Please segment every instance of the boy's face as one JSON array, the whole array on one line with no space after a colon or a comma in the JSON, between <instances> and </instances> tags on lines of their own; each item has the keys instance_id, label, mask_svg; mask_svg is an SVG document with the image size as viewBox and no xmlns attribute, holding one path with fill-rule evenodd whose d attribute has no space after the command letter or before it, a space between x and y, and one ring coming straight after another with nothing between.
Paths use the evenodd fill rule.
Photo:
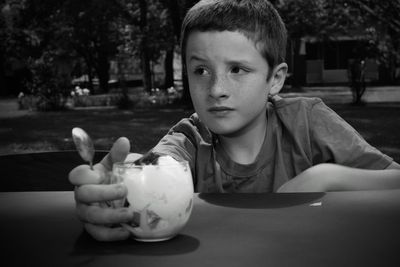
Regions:
<instances>
[{"instance_id":1,"label":"boy's face","mask_svg":"<svg viewBox=\"0 0 400 267\"><path fill-rule=\"evenodd\" d=\"M263 126L266 122L266 110L267 96L271 88L273 78L267 80L269 69L267 62L255 47L254 43L242 34L238 32L225 31L219 32L215 31L205 32L194 31L188 36L186 50L186 62L190 92L195 109L202 121L215 133L220 135L233 136L239 135L259 126Z\"/></svg>"}]
</instances>

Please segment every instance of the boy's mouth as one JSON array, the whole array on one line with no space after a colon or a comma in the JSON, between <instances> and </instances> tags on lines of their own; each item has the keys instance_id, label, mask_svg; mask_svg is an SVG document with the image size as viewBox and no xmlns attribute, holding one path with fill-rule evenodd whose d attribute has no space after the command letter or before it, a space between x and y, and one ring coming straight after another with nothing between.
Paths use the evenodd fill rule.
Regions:
<instances>
[{"instance_id":1,"label":"boy's mouth","mask_svg":"<svg viewBox=\"0 0 400 267\"><path fill-rule=\"evenodd\" d=\"M208 109L208 112L216 114L224 114L234 110L234 109L229 107L223 106L214 106L216 107L212 107Z\"/></svg>"}]
</instances>

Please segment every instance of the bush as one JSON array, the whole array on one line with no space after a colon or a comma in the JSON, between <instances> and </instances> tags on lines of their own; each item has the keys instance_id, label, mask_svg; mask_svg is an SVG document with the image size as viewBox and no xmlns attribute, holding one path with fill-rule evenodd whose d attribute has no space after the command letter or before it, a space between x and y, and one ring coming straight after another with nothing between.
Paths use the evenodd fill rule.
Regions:
<instances>
[{"instance_id":1,"label":"bush","mask_svg":"<svg viewBox=\"0 0 400 267\"><path fill-rule=\"evenodd\" d=\"M31 80L26 83L31 95L33 95L35 100L31 104L35 103L36 109L45 111L48 110L58 110L65 109L68 97L69 85L70 80L69 76L59 70L59 63L56 63L54 55L50 53L44 53L41 58L29 60L29 63L32 76Z\"/></svg>"},{"instance_id":2,"label":"bush","mask_svg":"<svg viewBox=\"0 0 400 267\"><path fill-rule=\"evenodd\" d=\"M119 100L118 101L117 105L119 109L130 109L136 106L140 101L140 99L136 97L132 97L126 94L122 94Z\"/></svg>"},{"instance_id":3,"label":"bush","mask_svg":"<svg viewBox=\"0 0 400 267\"><path fill-rule=\"evenodd\" d=\"M89 93L77 93L76 88L74 91L70 92L68 97L62 96L57 100L53 101L61 106L51 106L52 101L43 101L43 97L39 95L22 95L18 96L20 109L29 109L50 110L79 107L91 107L114 106L120 109L130 109L136 107L144 108L172 106L177 104L183 94L172 87L165 90L153 89L150 93L146 92L143 92L132 94L113 93L97 95L89 95Z\"/></svg>"},{"instance_id":4,"label":"bush","mask_svg":"<svg viewBox=\"0 0 400 267\"><path fill-rule=\"evenodd\" d=\"M104 94L100 95L84 95L78 96L76 95L72 97L73 104L71 104L75 107L80 107L111 106L118 106L122 98L123 97L119 94Z\"/></svg>"},{"instance_id":5,"label":"bush","mask_svg":"<svg viewBox=\"0 0 400 267\"><path fill-rule=\"evenodd\" d=\"M31 95L25 95L22 93L19 94L18 99L19 109L22 110L32 110L36 109L37 101L38 101L37 97L35 97Z\"/></svg>"},{"instance_id":6,"label":"bush","mask_svg":"<svg viewBox=\"0 0 400 267\"><path fill-rule=\"evenodd\" d=\"M173 87L171 87L166 90L160 90L159 88L155 88L151 89L150 93L146 92L142 94L140 98L141 98L140 104L144 106L150 106L159 107L171 105L178 103L182 96L182 92L177 90Z\"/></svg>"}]
</instances>

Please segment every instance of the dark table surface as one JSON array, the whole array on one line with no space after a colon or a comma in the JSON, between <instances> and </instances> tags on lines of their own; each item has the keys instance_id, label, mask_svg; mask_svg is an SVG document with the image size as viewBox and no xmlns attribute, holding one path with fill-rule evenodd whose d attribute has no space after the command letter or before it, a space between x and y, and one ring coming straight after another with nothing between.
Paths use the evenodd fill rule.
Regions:
<instances>
[{"instance_id":1,"label":"dark table surface","mask_svg":"<svg viewBox=\"0 0 400 267\"><path fill-rule=\"evenodd\" d=\"M68 175L71 170L78 165L85 164L76 151L55 151L53 152L43 152L16 154L4 155L0 155L0 166L2 179L0 179L0 192L31 191L66 191L73 190L73 185L68 180ZM99 162L107 153L107 151L96 151L94 159L94 162Z\"/></svg>"},{"instance_id":2,"label":"dark table surface","mask_svg":"<svg viewBox=\"0 0 400 267\"><path fill-rule=\"evenodd\" d=\"M179 235L168 241L156 243L142 243L131 239L123 242L103 243L95 241L82 230L82 225L75 215L73 192L0 192L0 249L2 266L197 266L400 266L400 190L355 192L283 194L196 194L192 216L187 226Z\"/></svg>"}]
</instances>

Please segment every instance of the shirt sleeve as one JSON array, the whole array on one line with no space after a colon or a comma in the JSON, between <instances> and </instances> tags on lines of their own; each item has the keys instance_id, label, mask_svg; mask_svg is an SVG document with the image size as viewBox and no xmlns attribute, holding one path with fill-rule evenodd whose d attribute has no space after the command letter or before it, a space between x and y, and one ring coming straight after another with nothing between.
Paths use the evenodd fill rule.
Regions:
<instances>
[{"instance_id":1,"label":"shirt sleeve","mask_svg":"<svg viewBox=\"0 0 400 267\"><path fill-rule=\"evenodd\" d=\"M162 155L169 155L177 160L185 160L191 162L193 161L193 156L195 153L195 149L193 145L185 134L180 132L175 132L171 131L166 135L164 136L152 150L152 152Z\"/></svg>"},{"instance_id":2,"label":"shirt sleeve","mask_svg":"<svg viewBox=\"0 0 400 267\"><path fill-rule=\"evenodd\" d=\"M351 167L367 169L384 169L392 163L393 159L369 144L365 140L359 133L342 118L321 101L314 103L310 112L311 138L313 157L313 164L323 163L328 162L335 163Z\"/></svg>"},{"instance_id":3,"label":"shirt sleeve","mask_svg":"<svg viewBox=\"0 0 400 267\"><path fill-rule=\"evenodd\" d=\"M155 153L163 155L169 155L178 160L185 160L189 162L192 174L196 192L208 190L208 187L213 185L213 166L215 165L209 163L213 161L212 154L212 134L200 120L196 114L194 114L188 118L183 119L169 130L169 131L152 150Z\"/></svg>"},{"instance_id":4,"label":"shirt sleeve","mask_svg":"<svg viewBox=\"0 0 400 267\"><path fill-rule=\"evenodd\" d=\"M196 155L198 139L201 139L198 129L196 125L196 118L193 114L190 118L183 119L171 128L168 132L158 143L152 150L152 152L162 155L169 155L175 159L179 161L183 160L188 161L193 174L195 169Z\"/></svg>"}]
</instances>

